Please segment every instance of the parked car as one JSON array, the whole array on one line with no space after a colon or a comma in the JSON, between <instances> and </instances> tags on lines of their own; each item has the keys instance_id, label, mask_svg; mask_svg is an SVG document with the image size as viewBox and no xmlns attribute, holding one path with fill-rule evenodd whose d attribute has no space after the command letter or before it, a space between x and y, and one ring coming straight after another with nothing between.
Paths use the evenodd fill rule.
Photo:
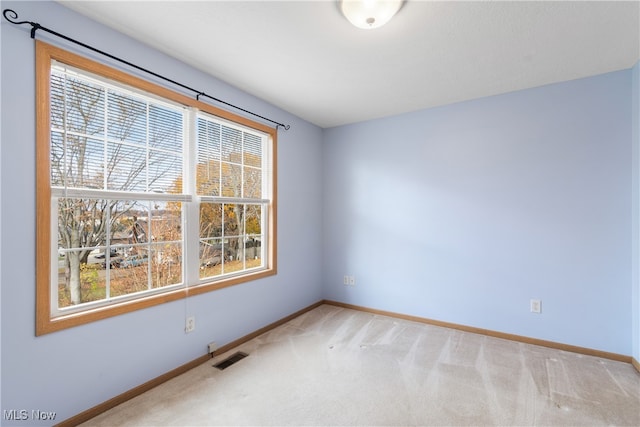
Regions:
<instances>
[{"instance_id":1,"label":"parked car","mask_svg":"<svg viewBox=\"0 0 640 427\"><path fill-rule=\"evenodd\" d=\"M124 259L119 263L119 267L124 268L134 267L139 266L148 262L148 258L147 255L134 255Z\"/></svg>"},{"instance_id":2,"label":"parked car","mask_svg":"<svg viewBox=\"0 0 640 427\"><path fill-rule=\"evenodd\" d=\"M121 261L122 263L123 258L119 256L118 257L116 253L116 256L111 256L110 261L109 263L111 268L116 268L120 267ZM106 268L106 260L102 262L102 268Z\"/></svg>"},{"instance_id":3,"label":"parked car","mask_svg":"<svg viewBox=\"0 0 640 427\"><path fill-rule=\"evenodd\" d=\"M117 251L115 249L111 249L110 252L110 257L113 258L117 257L118 255ZM96 255L95 258L98 259L104 259L106 256L106 252L102 252L102 253Z\"/></svg>"},{"instance_id":4,"label":"parked car","mask_svg":"<svg viewBox=\"0 0 640 427\"><path fill-rule=\"evenodd\" d=\"M221 263L221 257L219 254L213 256L206 259L201 262L200 267L202 269L210 267L213 267Z\"/></svg>"}]
</instances>

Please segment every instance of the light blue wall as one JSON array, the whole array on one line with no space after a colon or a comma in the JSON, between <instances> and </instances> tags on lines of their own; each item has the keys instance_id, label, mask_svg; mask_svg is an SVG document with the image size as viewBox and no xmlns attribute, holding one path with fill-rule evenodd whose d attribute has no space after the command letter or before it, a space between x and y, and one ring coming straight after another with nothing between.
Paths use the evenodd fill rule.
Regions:
<instances>
[{"instance_id":1,"label":"light blue wall","mask_svg":"<svg viewBox=\"0 0 640 427\"><path fill-rule=\"evenodd\" d=\"M631 70L627 70L383 119L324 130L324 287L326 298L353 304L623 354L631 355L631 142ZM529 313L529 299L542 299L542 315ZM356 275L356 287L344 287L343 275Z\"/></svg>"},{"instance_id":2,"label":"light blue wall","mask_svg":"<svg viewBox=\"0 0 640 427\"><path fill-rule=\"evenodd\" d=\"M291 131L279 131L278 160L279 188L278 249L279 263L277 276L170 303L40 337L35 337L35 254L35 202L34 43L29 37L29 27L17 27L1 20L1 165L1 294L2 398L0 410L19 409L57 411L61 421L207 353L206 345L213 340L222 345L292 313L321 299L321 164L321 129L82 17L53 2L2 2L1 8L14 8L23 20L31 20L137 63L248 109L291 125ZM183 331L186 312L196 316L196 331L187 336Z\"/></svg>"},{"instance_id":3,"label":"light blue wall","mask_svg":"<svg viewBox=\"0 0 640 427\"><path fill-rule=\"evenodd\" d=\"M323 298L635 356L640 361L640 302L638 262L640 179L639 68L533 89L324 131L240 91L82 17L52 2L1 2L1 8L12 7L25 19L34 21L134 61L217 96L292 125L291 131L279 131L278 169L279 175L278 276L35 338L34 219L34 47L27 30L2 22L0 183L1 409L56 410L61 421L202 355L209 340L224 344ZM186 336L183 331L185 313L196 315L197 331ZM535 315L528 312L531 297L543 300L543 314ZM346 273L356 276L356 287L345 287L341 280Z\"/></svg>"},{"instance_id":4,"label":"light blue wall","mask_svg":"<svg viewBox=\"0 0 640 427\"><path fill-rule=\"evenodd\" d=\"M632 200L633 204L632 215L633 232L632 251L632 333L632 355L636 361L640 361L640 61L632 68L632 148L633 152L632 159Z\"/></svg>"}]
</instances>

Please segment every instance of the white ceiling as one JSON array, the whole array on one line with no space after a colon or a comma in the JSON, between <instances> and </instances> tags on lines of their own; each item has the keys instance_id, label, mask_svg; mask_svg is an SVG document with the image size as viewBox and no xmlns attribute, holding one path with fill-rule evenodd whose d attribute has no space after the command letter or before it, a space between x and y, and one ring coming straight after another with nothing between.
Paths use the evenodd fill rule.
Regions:
<instances>
[{"instance_id":1,"label":"white ceiling","mask_svg":"<svg viewBox=\"0 0 640 427\"><path fill-rule=\"evenodd\" d=\"M408 0L390 23L374 31L354 28L340 13L336 1L59 1L64 5L322 127L330 127L492 95L629 68L640 59L640 2L573 2L520 1L502 2L417 1Z\"/></svg>"}]
</instances>

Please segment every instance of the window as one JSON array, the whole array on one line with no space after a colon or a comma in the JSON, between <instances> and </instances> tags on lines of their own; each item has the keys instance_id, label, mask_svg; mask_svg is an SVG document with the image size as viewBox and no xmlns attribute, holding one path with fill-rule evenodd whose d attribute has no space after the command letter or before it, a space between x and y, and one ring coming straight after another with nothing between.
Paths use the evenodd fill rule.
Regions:
<instances>
[{"instance_id":1,"label":"window","mask_svg":"<svg viewBox=\"0 0 640 427\"><path fill-rule=\"evenodd\" d=\"M276 270L275 245L275 130L192 99L41 42L37 42L37 332L41 334L274 274Z\"/></svg>"},{"instance_id":2,"label":"window","mask_svg":"<svg viewBox=\"0 0 640 427\"><path fill-rule=\"evenodd\" d=\"M242 271L262 266L263 258L263 242L267 241L268 236L264 233L269 203L268 195L269 183L267 171L269 167L268 160L269 156L265 149L266 145L261 136L232 125L223 123L210 116L200 113L197 118L197 137L198 155L196 171L196 192L201 202L199 207L200 267L200 278L204 279Z\"/></svg>"}]
</instances>

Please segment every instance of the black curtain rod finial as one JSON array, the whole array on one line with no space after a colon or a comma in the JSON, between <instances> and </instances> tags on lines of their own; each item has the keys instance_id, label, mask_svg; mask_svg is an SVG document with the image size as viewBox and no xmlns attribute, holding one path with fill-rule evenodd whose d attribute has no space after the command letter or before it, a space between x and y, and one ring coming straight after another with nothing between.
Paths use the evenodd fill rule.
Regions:
<instances>
[{"instance_id":1,"label":"black curtain rod finial","mask_svg":"<svg viewBox=\"0 0 640 427\"><path fill-rule=\"evenodd\" d=\"M32 24L31 22L27 21L17 21L18 17L18 15L14 10L10 9L6 9L3 11L3 15L6 20L13 24L20 25L27 23L28 24Z\"/></svg>"},{"instance_id":2,"label":"black curtain rod finial","mask_svg":"<svg viewBox=\"0 0 640 427\"><path fill-rule=\"evenodd\" d=\"M40 24L35 22L29 21L17 21L19 15L14 10L10 9L6 9L3 11L3 15L6 20L13 24L18 25L28 24L32 26L30 35L33 40L35 38L35 34L38 29L42 28Z\"/></svg>"},{"instance_id":3,"label":"black curtain rod finial","mask_svg":"<svg viewBox=\"0 0 640 427\"><path fill-rule=\"evenodd\" d=\"M18 13L11 9L4 9L3 11L3 15L5 19L11 23L16 25L29 24L33 24L33 22L27 21L18 21Z\"/></svg>"},{"instance_id":4,"label":"black curtain rod finial","mask_svg":"<svg viewBox=\"0 0 640 427\"><path fill-rule=\"evenodd\" d=\"M18 15L13 9L4 9L3 14L4 18L9 22L16 25L28 24L32 26L30 34L32 39L35 39L35 32L40 29L46 32L71 42L120 62L136 69L142 71L190 91L197 93L196 98L199 102L201 96L206 97L257 117L275 124L276 128L281 127L286 130L290 130L290 125L285 125L237 106L213 97L183 84L137 65L88 45L42 26L38 23L29 21L18 21Z\"/></svg>"}]
</instances>

